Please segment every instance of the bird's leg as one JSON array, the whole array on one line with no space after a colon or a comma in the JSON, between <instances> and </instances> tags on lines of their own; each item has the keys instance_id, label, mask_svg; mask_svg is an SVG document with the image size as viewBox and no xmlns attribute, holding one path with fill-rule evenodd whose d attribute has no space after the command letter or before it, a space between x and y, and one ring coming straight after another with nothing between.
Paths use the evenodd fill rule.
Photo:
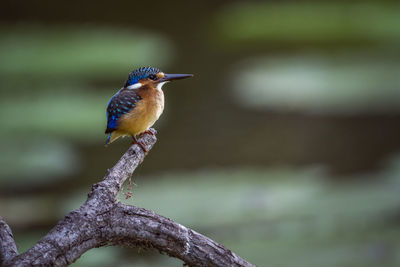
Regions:
<instances>
[{"instance_id":1,"label":"bird's leg","mask_svg":"<svg viewBox=\"0 0 400 267\"><path fill-rule=\"evenodd\" d=\"M133 142L131 143L139 145L145 153L148 153L148 151L145 147L143 143L137 140L135 136L132 136L133 140Z\"/></svg>"}]
</instances>

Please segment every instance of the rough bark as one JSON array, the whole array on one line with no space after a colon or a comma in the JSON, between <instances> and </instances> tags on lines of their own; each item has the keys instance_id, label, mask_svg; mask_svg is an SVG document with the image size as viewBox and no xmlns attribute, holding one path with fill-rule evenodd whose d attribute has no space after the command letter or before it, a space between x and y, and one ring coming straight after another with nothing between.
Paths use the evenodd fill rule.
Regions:
<instances>
[{"instance_id":1,"label":"rough bark","mask_svg":"<svg viewBox=\"0 0 400 267\"><path fill-rule=\"evenodd\" d=\"M2 266L67 266L76 260L89 249L107 245L114 245L132 247L154 248L161 252L180 259L190 266L254 266L221 245L206 237L171 220L148 210L139 207L126 205L117 201L116 197L126 179L130 177L138 165L143 161L145 154L138 145L132 145L113 168L109 170L102 181L93 185L86 201L81 207L69 213L42 239L26 252L19 255L10 228L0 216L0 262ZM155 130L151 129L152 134L145 134L140 140L149 151L156 142Z\"/></svg>"},{"instance_id":2,"label":"rough bark","mask_svg":"<svg viewBox=\"0 0 400 267\"><path fill-rule=\"evenodd\" d=\"M6 223L0 215L0 266L4 265L4 264L12 259L16 256L18 255L17 247L13 237L12 232L10 228Z\"/></svg>"}]
</instances>

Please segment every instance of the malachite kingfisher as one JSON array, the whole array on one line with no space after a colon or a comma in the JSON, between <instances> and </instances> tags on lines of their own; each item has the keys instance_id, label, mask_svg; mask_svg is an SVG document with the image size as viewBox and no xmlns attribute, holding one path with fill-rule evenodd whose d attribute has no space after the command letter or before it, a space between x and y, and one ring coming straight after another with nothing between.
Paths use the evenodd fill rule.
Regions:
<instances>
[{"instance_id":1,"label":"malachite kingfisher","mask_svg":"<svg viewBox=\"0 0 400 267\"><path fill-rule=\"evenodd\" d=\"M135 142L146 152L144 145L137 141L136 136L145 132L156 122L162 113L164 108L164 95L162 90L162 86L169 81L187 78L194 76L191 74L166 74L157 68L151 67L143 67L129 73L128 78L124 85L116 94L112 96L107 105L106 113L107 121L107 127L105 131L108 136L106 142L106 146L122 136L131 136Z\"/></svg>"}]
</instances>

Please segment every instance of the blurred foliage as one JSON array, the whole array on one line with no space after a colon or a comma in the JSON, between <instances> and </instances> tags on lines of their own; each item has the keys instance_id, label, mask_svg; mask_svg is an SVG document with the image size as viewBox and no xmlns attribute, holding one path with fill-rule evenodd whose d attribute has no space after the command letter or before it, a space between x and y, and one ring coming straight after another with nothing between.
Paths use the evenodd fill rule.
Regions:
<instances>
[{"instance_id":1,"label":"blurred foliage","mask_svg":"<svg viewBox=\"0 0 400 267\"><path fill-rule=\"evenodd\" d=\"M0 116L3 126L0 130L0 134L4 136L30 132L30 134L71 137L76 139L93 140L97 142L104 136L98 134L104 131L105 123L105 108L107 100L114 93L99 92L95 94L84 91L91 87L81 88L70 88L58 88L54 91L41 91L36 93L30 97L23 97L11 102L8 98L0 100L1 109ZM13 113L13 117L8 115Z\"/></svg>"},{"instance_id":2,"label":"blurred foliage","mask_svg":"<svg viewBox=\"0 0 400 267\"><path fill-rule=\"evenodd\" d=\"M305 2L286 1L281 3L271 2L242 2L235 5L228 5L216 19L215 35L218 39L223 40L226 46L236 42L244 43L255 42L309 42L341 42L368 41L381 43L400 40L400 11L398 3L381 1L370 2L358 1L340 1L330 2L326 1L314 2Z\"/></svg>"},{"instance_id":3,"label":"blurred foliage","mask_svg":"<svg viewBox=\"0 0 400 267\"><path fill-rule=\"evenodd\" d=\"M57 90L41 90L30 95L28 94L12 101L13 96L5 97L0 100L0 119L2 123L0 130L0 136L8 141L0 144L0 150L11 152L0 154L0 165L2 169L0 184L21 184L30 181L37 184L40 180L53 179L52 175L58 177L77 173L79 169L79 157L75 148L64 141L67 139L81 142L102 144L104 138L103 133L105 125L105 109L106 101L113 93L100 92L94 95L84 91L90 88L89 86L79 92L79 87L69 88L57 88Z\"/></svg>"},{"instance_id":4,"label":"blurred foliage","mask_svg":"<svg viewBox=\"0 0 400 267\"><path fill-rule=\"evenodd\" d=\"M0 154L0 163L1 173L0 186L5 186L13 184L27 185L28 183L35 184L45 183L49 179L57 179L61 173L66 174L74 174L79 168L79 161L76 152L72 146L64 142L57 140L53 140L50 138L31 138L28 140L21 140L17 141L13 139L0 145L1 150L9 152ZM15 177L23 177L16 180Z\"/></svg>"},{"instance_id":5,"label":"blurred foliage","mask_svg":"<svg viewBox=\"0 0 400 267\"><path fill-rule=\"evenodd\" d=\"M264 108L302 112L330 113L341 114L356 113L389 112L395 110L399 110L400 96L399 86L400 82L400 58L397 53L387 51L379 53L359 52L333 53L329 55L313 54L307 54L287 56L258 58L238 64L236 74L232 78L232 85L238 103L251 108Z\"/></svg>"},{"instance_id":6,"label":"blurred foliage","mask_svg":"<svg viewBox=\"0 0 400 267\"><path fill-rule=\"evenodd\" d=\"M56 77L71 77L75 80L82 78L90 78L95 79L105 75L109 77L119 77L120 73L126 73L134 67L133 62L138 66L151 64L164 65L171 57L173 52L167 39L148 32L106 27L101 28L88 26L74 27L49 27L20 25L22 26L9 27L0 29L0 58L2 62L0 66L0 77L22 78L27 79L39 76L49 78Z\"/></svg>"}]
</instances>

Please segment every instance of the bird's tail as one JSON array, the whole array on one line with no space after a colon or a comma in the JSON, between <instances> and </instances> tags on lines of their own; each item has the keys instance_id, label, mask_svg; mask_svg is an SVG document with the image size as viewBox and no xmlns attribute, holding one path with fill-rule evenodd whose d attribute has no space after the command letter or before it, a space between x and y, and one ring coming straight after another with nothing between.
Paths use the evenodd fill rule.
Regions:
<instances>
[{"instance_id":1,"label":"bird's tail","mask_svg":"<svg viewBox=\"0 0 400 267\"><path fill-rule=\"evenodd\" d=\"M117 139L122 135L118 133L114 131L115 132L109 133L109 134L106 140L105 145L106 146L107 146Z\"/></svg>"}]
</instances>

